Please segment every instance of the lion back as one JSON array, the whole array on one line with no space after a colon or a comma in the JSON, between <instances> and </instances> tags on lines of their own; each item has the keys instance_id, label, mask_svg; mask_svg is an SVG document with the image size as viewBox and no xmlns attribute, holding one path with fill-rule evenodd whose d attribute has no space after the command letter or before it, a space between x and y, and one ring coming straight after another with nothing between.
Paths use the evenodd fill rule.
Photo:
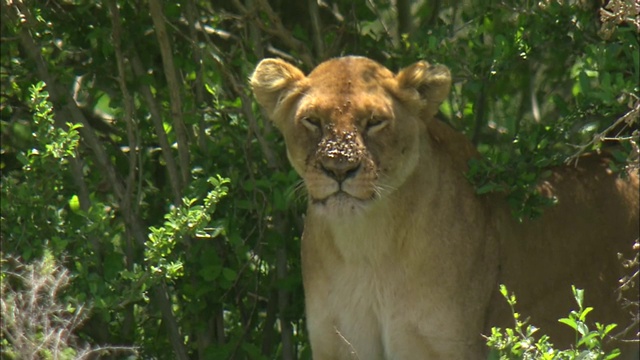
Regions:
<instances>
[{"instance_id":1,"label":"lion back","mask_svg":"<svg viewBox=\"0 0 640 360\"><path fill-rule=\"evenodd\" d=\"M556 345L575 343L575 334L572 329L558 323L558 319L566 316L577 307L571 292L571 284L585 291L585 306L591 306L595 308L588 318L590 322L617 323L620 331L631 323L628 309L624 309L618 299L619 279L630 272L622 266L622 259L631 259L634 244L639 237L639 215L640 201L638 168L621 173L611 172L609 165L612 160L605 156L588 155L580 158L577 166L566 166L554 169L553 174L538 187L543 196L556 196L557 204L545 210L541 218L518 223L504 210L501 215L499 228L502 229L499 280L515 293L518 299L517 310L526 317L531 316L532 323L548 334ZM488 326L511 326L510 315L504 300L496 293ZM632 334L637 334L637 325Z\"/></svg>"}]
</instances>

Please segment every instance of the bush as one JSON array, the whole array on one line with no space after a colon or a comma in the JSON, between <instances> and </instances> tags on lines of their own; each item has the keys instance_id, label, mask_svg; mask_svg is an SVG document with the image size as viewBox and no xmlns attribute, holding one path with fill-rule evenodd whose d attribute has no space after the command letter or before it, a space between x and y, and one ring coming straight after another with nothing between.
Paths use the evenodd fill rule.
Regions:
<instances>
[{"instance_id":1,"label":"bush","mask_svg":"<svg viewBox=\"0 0 640 360\"><path fill-rule=\"evenodd\" d=\"M500 291L510 306L514 322L514 327L503 329L495 327L491 328L491 335L486 336L488 346L491 350L489 360L498 359L505 360L509 359L528 360L575 360L582 359L605 360L614 359L620 355L620 351L616 349L609 351L604 351L604 342L617 325L595 323L595 329L590 330L586 318L589 313L595 309L591 307L585 307L583 303L584 295L583 290L572 287L573 296L578 306L578 310L571 311L568 317L559 319L559 321L573 329L577 335L574 348L564 350L556 349L547 335L540 335L536 341L534 336L539 329L522 319L522 315L515 310L516 298L515 294L509 294L505 285L500 285Z\"/></svg>"}]
</instances>

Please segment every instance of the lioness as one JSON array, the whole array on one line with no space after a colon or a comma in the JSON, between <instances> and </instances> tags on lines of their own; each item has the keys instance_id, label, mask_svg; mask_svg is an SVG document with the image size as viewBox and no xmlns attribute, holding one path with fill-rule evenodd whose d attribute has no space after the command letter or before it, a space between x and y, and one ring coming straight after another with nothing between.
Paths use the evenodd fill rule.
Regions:
<instances>
[{"instance_id":1,"label":"lioness","mask_svg":"<svg viewBox=\"0 0 640 360\"><path fill-rule=\"evenodd\" d=\"M485 359L486 351L481 333L488 334L491 326L512 326L511 314L497 290L501 282L518 295L518 309L551 336L555 344L576 339L572 330L556 321L575 308L569 285L586 288L586 302L596 308L590 320L626 323L628 316L616 304L614 291L621 267L615 253L629 251L638 234L638 174L634 173L625 178L610 173L602 159L594 157L581 160L578 167L558 168L540 190L558 198L558 205L547 210L540 220L517 223L500 197L479 197L464 176L469 159L478 155L469 140L433 118L451 88L450 71L444 66L418 62L395 74L374 61L361 57L342 57L323 62L306 77L298 68L278 59L265 59L258 65L250 81L258 101L284 136L289 160L304 181L309 198L302 244L302 262L308 327L314 359Z\"/></svg>"}]
</instances>

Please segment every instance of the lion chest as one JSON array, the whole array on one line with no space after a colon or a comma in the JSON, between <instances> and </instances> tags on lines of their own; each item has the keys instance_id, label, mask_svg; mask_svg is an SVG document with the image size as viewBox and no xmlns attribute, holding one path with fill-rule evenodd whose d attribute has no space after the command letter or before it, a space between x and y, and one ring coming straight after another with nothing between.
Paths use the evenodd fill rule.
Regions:
<instances>
[{"instance_id":1,"label":"lion chest","mask_svg":"<svg viewBox=\"0 0 640 360\"><path fill-rule=\"evenodd\" d=\"M332 271L323 273L323 281L305 282L307 297L307 311L310 333L320 337L324 348L339 349L345 353L355 351L360 358L373 359L384 359L390 321L393 317L393 285L389 280L390 274L384 274L381 268L377 268L365 263L343 263L333 267Z\"/></svg>"},{"instance_id":2,"label":"lion chest","mask_svg":"<svg viewBox=\"0 0 640 360\"><path fill-rule=\"evenodd\" d=\"M309 331L315 339L314 343L320 343L323 348L338 348L347 353L356 349L360 359L385 359L396 328L407 326L406 314L408 309L417 309L416 304L409 303L419 298L414 291L416 267L412 264L416 257L403 249L403 231L396 231L383 223L373 227L369 222L367 227L359 227L353 223L335 236L329 228L317 226L306 226L303 242L303 270ZM420 307L429 307L429 299L423 299Z\"/></svg>"}]
</instances>

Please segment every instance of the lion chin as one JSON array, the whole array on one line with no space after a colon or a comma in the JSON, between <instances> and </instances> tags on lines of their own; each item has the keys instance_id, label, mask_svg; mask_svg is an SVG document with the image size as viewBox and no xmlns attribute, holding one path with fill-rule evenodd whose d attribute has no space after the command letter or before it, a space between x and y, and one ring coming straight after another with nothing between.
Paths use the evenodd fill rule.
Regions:
<instances>
[{"instance_id":1,"label":"lion chin","mask_svg":"<svg viewBox=\"0 0 640 360\"><path fill-rule=\"evenodd\" d=\"M374 197L364 199L356 197L342 190L341 190L322 199L310 198L310 206L314 206L315 210L327 216L335 217L354 216L359 216L366 215L367 211L372 207L376 199Z\"/></svg>"},{"instance_id":2,"label":"lion chin","mask_svg":"<svg viewBox=\"0 0 640 360\"><path fill-rule=\"evenodd\" d=\"M578 167L556 167L539 187L540 194L557 197L558 202L537 220L517 222L512 216L507 200L499 194L479 196L465 177L470 159L480 157L474 146L465 136L433 117L451 89L451 76L447 67L420 61L396 73L365 57L344 57L325 61L307 75L291 64L274 58L261 61L250 80L257 101L284 136L288 157L296 172L303 178L309 199L301 243L301 259L308 333L314 360L397 360L430 359L465 360L488 359L483 334L490 334L492 326L513 326L513 315L499 292L499 284L504 284L518 296L517 310L561 347L575 346L575 332L557 321L576 307L571 297L571 284L586 290L585 304L594 308L588 320L607 324L617 323L620 330L628 327L629 315L615 300L621 267L618 253L628 260L639 229L638 171L628 171L625 177L610 173L605 156L582 157ZM637 359L637 348L617 342L625 359ZM637 324L630 333L638 333Z\"/></svg>"}]
</instances>

